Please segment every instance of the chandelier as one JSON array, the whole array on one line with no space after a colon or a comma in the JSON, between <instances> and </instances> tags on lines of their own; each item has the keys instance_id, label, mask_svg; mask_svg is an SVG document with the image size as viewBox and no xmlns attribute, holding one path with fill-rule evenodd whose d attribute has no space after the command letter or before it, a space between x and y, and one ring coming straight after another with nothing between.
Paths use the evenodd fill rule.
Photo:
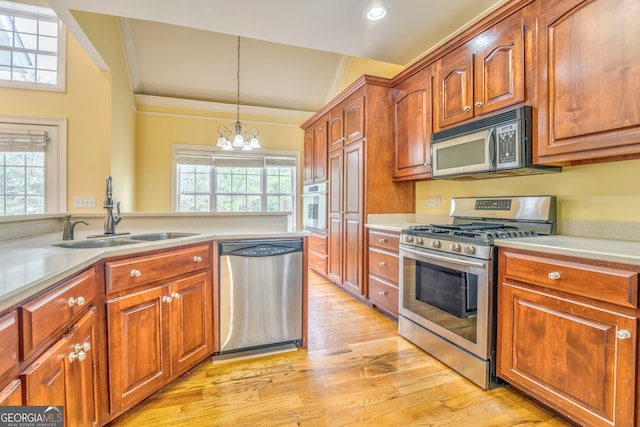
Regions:
<instances>
[{"instance_id":1,"label":"chandelier","mask_svg":"<svg viewBox=\"0 0 640 427\"><path fill-rule=\"evenodd\" d=\"M257 137L259 133L258 129L254 127L245 130L239 119L240 99L240 36L238 36L237 47L237 119L233 129L221 125L218 129L219 136L217 146L229 151L235 148L242 148L243 151L251 151L254 149L261 148Z\"/></svg>"}]
</instances>

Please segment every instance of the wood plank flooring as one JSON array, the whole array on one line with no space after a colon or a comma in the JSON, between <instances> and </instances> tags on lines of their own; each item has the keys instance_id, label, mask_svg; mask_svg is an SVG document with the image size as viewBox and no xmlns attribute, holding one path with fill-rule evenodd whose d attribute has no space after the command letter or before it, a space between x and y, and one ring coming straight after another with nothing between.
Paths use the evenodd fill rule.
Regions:
<instances>
[{"instance_id":1,"label":"wood plank flooring","mask_svg":"<svg viewBox=\"0 0 640 427\"><path fill-rule=\"evenodd\" d=\"M213 362L207 360L112 423L114 427L137 426L337 426L360 425L395 426L471 426L475 427L540 426L566 426L571 425L507 387L500 387L487 391L482 390L398 335L396 323L375 310L359 302L311 271L309 286L309 336L308 349L233 361Z\"/></svg>"}]
</instances>

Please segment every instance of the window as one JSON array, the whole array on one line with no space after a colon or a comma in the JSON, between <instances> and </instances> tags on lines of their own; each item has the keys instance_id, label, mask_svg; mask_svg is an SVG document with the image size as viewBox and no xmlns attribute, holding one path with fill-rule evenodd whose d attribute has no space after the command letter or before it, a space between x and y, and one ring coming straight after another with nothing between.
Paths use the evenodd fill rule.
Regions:
<instances>
[{"instance_id":1,"label":"window","mask_svg":"<svg viewBox=\"0 0 640 427\"><path fill-rule=\"evenodd\" d=\"M39 123L25 119L15 118L10 121L0 115L0 216L27 215L53 213L66 209L66 122L62 120L53 120L37 119Z\"/></svg>"},{"instance_id":2,"label":"window","mask_svg":"<svg viewBox=\"0 0 640 427\"><path fill-rule=\"evenodd\" d=\"M174 172L174 187L172 203L177 212L291 212L290 227L294 227L293 214L296 210L296 172L298 160L298 153L229 153L205 147L173 146Z\"/></svg>"},{"instance_id":3,"label":"window","mask_svg":"<svg viewBox=\"0 0 640 427\"><path fill-rule=\"evenodd\" d=\"M49 8L14 2L0 0L0 85L7 86L64 91L64 52L65 43L63 26L53 11Z\"/></svg>"}]
</instances>

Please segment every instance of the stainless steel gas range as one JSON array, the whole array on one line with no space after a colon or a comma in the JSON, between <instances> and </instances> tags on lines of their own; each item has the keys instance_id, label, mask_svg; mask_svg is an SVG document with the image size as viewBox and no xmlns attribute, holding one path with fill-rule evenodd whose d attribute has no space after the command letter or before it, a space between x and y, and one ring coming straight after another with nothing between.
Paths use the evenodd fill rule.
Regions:
<instances>
[{"instance_id":1,"label":"stainless steel gas range","mask_svg":"<svg viewBox=\"0 0 640 427\"><path fill-rule=\"evenodd\" d=\"M493 243L495 239L523 237L555 233L556 213L555 196L526 196L517 197L453 198L451 209L452 224L411 226L402 231L400 246L400 277L399 334L411 341L484 389L496 384L495 370L496 290L496 248Z\"/></svg>"}]
</instances>

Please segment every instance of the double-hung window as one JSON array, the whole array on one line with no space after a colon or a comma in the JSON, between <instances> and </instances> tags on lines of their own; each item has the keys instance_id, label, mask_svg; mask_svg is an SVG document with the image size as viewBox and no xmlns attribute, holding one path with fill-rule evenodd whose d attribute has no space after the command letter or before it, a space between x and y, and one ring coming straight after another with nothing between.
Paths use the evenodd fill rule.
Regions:
<instances>
[{"instance_id":1,"label":"double-hung window","mask_svg":"<svg viewBox=\"0 0 640 427\"><path fill-rule=\"evenodd\" d=\"M52 9L23 3L0 0L0 85L16 87L58 91L65 91L65 32L63 26Z\"/></svg>"},{"instance_id":2,"label":"double-hung window","mask_svg":"<svg viewBox=\"0 0 640 427\"><path fill-rule=\"evenodd\" d=\"M291 212L289 224L293 228L296 209L297 180L296 173L299 154L288 152L234 153L219 151L206 147L173 146L174 169L172 204L176 212Z\"/></svg>"}]
</instances>

